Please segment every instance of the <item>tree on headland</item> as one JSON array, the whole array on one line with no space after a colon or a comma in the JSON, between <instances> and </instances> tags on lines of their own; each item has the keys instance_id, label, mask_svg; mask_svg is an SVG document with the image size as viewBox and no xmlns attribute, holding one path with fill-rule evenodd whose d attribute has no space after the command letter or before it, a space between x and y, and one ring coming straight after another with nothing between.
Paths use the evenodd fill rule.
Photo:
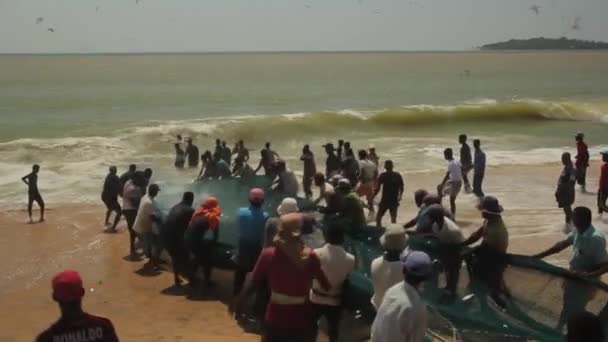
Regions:
<instances>
[{"instance_id":1,"label":"tree on headland","mask_svg":"<svg viewBox=\"0 0 608 342\"><path fill-rule=\"evenodd\" d=\"M608 43L599 41L592 41L573 39L569 39L565 37L557 38L550 38L538 37L540 38L522 39L512 39L507 41L484 45L479 48L482 50L591 50L608 49Z\"/></svg>"}]
</instances>

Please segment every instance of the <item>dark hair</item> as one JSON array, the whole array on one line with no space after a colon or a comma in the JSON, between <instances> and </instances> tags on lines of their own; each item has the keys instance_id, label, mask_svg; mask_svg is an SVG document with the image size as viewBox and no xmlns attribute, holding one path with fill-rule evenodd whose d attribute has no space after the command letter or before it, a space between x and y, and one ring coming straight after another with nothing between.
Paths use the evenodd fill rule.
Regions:
<instances>
[{"instance_id":1,"label":"dark hair","mask_svg":"<svg viewBox=\"0 0 608 342\"><path fill-rule=\"evenodd\" d=\"M385 160L384 166L385 164L385 169L393 169L394 165L393 161L389 159L390 160Z\"/></svg>"},{"instance_id":2,"label":"dark hair","mask_svg":"<svg viewBox=\"0 0 608 342\"><path fill-rule=\"evenodd\" d=\"M190 203L190 206L193 203L194 199L194 193L192 192L184 192L182 199L183 202Z\"/></svg>"},{"instance_id":3,"label":"dark hair","mask_svg":"<svg viewBox=\"0 0 608 342\"><path fill-rule=\"evenodd\" d=\"M474 139L473 142L474 146L480 146L481 144L481 143L480 139Z\"/></svg>"},{"instance_id":4,"label":"dark hair","mask_svg":"<svg viewBox=\"0 0 608 342\"><path fill-rule=\"evenodd\" d=\"M129 171L135 171L136 169L136 165L134 164L130 164L129 167Z\"/></svg>"},{"instance_id":5,"label":"dark hair","mask_svg":"<svg viewBox=\"0 0 608 342\"><path fill-rule=\"evenodd\" d=\"M573 211L573 217L577 218L578 223L579 222L586 227L588 227L592 222L592 213L590 209L586 207L580 206L581 207L576 207Z\"/></svg>"},{"instance_id":6,"label":"dark hair","mask_svg":"<svg viewBox=\"0 0 608 342\"><path fill-rule=\"evenodd\" d=\"M326 232L326 239L329 244L336 245L342 245L344 242L344 231L343 227L337 224L331 224L328 228Z\"/></svg>"},{"instance_id":7,"label":"dark hair","mask_svg":"<svg viewBox=\"0 0 608 342\"><path fill-rule=\"evenodd\" d=\"M467 135L466 134L462 134L460 135L459 136L459 140L465 140L467 139Z\"/></svg>"},{"instance_id":8,"label":"dark hair","mask_svg":"<svg viewBox=\"0 0 608 342\"><path fill-rule=\"evenodd\" d=\"M265 145L266 148L270 148L271 143L270 142L266 142Z\"/></svg>"},{"instance_id":9,"label":"dark hair","mask_svg":"<svg viewBox=\"0 0 608 342\"><path fill-rule=\"evenodd\" d=\"M160 191L160 187L156 184L150 184L148 187L148 193L153 196L155 196Z\"/></svg>"},{"instance_id":10,"label":"dark hair","mask_svg":"<svg viewBox=\"0 0 608 342\"><path fill-rule=\"evenodd\" d=\"M360 159L365 159L367 156L367 151L366 151L362 149L358 151L358 155Z\"/></svg>"},{"instance_id":11,"label":"dark hair","mask_svg":"<svg viewBox=\"0 0 608 342\"><path fill-rule=\"evenodd\" d=\"M453 157L453 150L450 148L446 148L444 151L444 155L448 156Z\"/></svg>"},{"instance_id":12,"label":"dark hair","mask_svg":"<svg viewBox=\"0 0 608 342\"><path fill-rule=\"evenodd\" d=\"M599 318L590 312L585 311L570 318L567 324L567 342L602 342L604 339L604 333L602 323Z\"/></svg>"},{"instance_id":13,"label":"dark hair","mask_svg":"<svg viewBox=\"0 0 608 342\"><path fill-rule=\"evenodd\" d=\"M422 205L424 202L425 197L428 195L428 191L424 189L418 189L414 194L415 202L418 206L418 204Z\"/></svg>"},{"instance_id":14,"label":"dark hair","mask_svg":"<svg viewBox=\"0 0 608 342\"><path fill-rule=\"evenodd\" d=\"M407 271L404 266L403 270L405 282L415 287L416 287L420 284L428 279L428 277L423 277L415 275L412 274L407 272Z\"/></svg>"},{"instance_id":15,"label":"dark hair","mask_svg":"<svg viewBox=\"0 0 608 342\"><path fill-rule=\"evenodd\" d=\"M144 176L148 178L152 176L153 172L151 168L146 168L144 171Z\"/></svg>"},{"instance_id":16,"label":"dark hair","mask_svg":"<svg viewBox=\"0 0 608 342\"><path fill-rule=\"evenodd\" d=\"M319 172L317 172L314 176L314 180L317 181L325 181L325 175L323 173Z\"/></svg>"}]
</instances>

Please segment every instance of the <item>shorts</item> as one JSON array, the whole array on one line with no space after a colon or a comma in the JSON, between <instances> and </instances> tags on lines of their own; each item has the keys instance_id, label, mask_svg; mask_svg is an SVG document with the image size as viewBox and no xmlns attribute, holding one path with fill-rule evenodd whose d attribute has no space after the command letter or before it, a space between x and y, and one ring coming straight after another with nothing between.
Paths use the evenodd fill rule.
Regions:
<instances>
[{"instance_id":1,"label":"shorts","mask_svg":"<svg viewBox=\"0 0 608 342\"><path fill-rule=\"evenodd\" d=\"M358 195L362 197L364 196L368 198L369 198L373 195L375 182L372 179L371 181L361 182L358 186L356 191Z\"/></svg>"},{"instance_id":2,"label":"shorts","mask_svg":"<svg viewBox=\"0 0 608 342\"><path fill-rule=\"evenodd\" d=\"M399 203L386 203L380 202L379 206L378 207L378 214L377 212L378 217L382 217L388 210L391 215L391 217L396 217L398 208L399 207Z\"/></svg>"},{"instance_id":3,"label":"shorts","mask_svg":"<svg viewBox=\"0 0 608 342\"><path fill-rule=\"evenodd\" d=\"M31 205L35 202L36 202L40 205L44 205L44 202L39 192L32 192L28 193L28 204Z\"/></svg>"},{"instance_id":4,"label":"shorts","mask_svg":"<svg viewBox=\"0 0 608 342\"><path fill-rule=\"evenodd\" d=\"M462 186L462 181L448 181L443 188L442 191L441 195L444 196L448 195L451 197L457 197L461 190Z\"/></svg>"},{"instance_id":5,"label":"shorts","mask_svg":"<svg viewBox=\"0 0 608 342\"><path fill-rule=\"evenodd\" d=\"M120 205L118 201L117 197L113 198L107 197L102 197L102 200L103 202L106 206L108 210L120 211L121 209Z\"/></svg>"}]
</instances>

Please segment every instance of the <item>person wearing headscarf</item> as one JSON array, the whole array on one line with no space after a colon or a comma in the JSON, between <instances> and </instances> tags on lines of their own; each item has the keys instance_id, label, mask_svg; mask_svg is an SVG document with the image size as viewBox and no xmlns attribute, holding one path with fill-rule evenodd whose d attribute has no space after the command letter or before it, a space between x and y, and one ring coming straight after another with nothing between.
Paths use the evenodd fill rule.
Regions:
<instances>
[{"instance_id":1,"label":"person wearing headscarf","mask_svg":"<svg viewBox=\"0 0 608 342\"><path fill-rule=\"evenodd\" d=\"M213 258L215 246L219 236L219 230L221 211L217 198L213 197L208 197L195 211L191 219L185 234L185 242L188 249L194 256L195 262L194 264L195 270L202 266L205 283L206 286L211 285L211 274L213 267ZM211 235L211 239L207 237L209 231Z\"/></svg>"},{"instance_id":2,"label":"person wearing headscarf","mask_svg":"<svg viewBox=\"0 0 608 342\"><path fill-rule=\"evenodd\" d=\"M260 255L253 271L241 293L235 299L229 308L231 314L239 313L247 299L264 279L268 280L271 296L265 315L265 328L263 334L262 341L269 342L281 341L300 342L314 342L316 335L316 328L314 320L314 310L308 299L309 293L313 284L313 279L317 280L324 291L332 290L329 282L322 270L319 258L311 248L305 246L300 237L303 219L302 214L292 213L282 216L274 242L274 246L264 249Z\"/></svg>"}]
</instances>

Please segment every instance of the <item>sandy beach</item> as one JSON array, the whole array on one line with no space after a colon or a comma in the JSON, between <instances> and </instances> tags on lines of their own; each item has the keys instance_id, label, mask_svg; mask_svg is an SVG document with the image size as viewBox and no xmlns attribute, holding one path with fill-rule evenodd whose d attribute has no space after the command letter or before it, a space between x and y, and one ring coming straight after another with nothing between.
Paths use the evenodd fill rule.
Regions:
<instances>
[{"instance_id":1,"label":"sandy beach","mask_svg":"<svg viewBox=\"0 0 608 342\"><path fill-rule=\"evenodd\" d=\"M0 342L30 341L58 317L58 309L50 296L50 279L57 272L67 268L76 269L82 273L87 291L84 301L85 309L91 313L112 318L121 340L128 341L257 341L259 337L244 332L227 314L227 301L230 297L231 272L215 271L214 277L218 284L208 300L191 300L171 289L172 275L168 271L151 276L142 275L139 271L144 263L126 261L128 235L123 221L117 234L103 233L103 206L68 203L49 203L47 221L40 224L26 225L27 215L24 210L0 210L0 274L0 300L5 308L0 314ZM508 166L487 170L485 192L498 196L505 208L504 217L511 236L510 253L531 254L549 246L562 237L563 214L555 205L553 193L560 167L557 163L533 166ZM415 211L411 194L418 188L434 189L443 175L439 173L406 174L406 195L400 211L400 223L408 220ZM458 202L458 222L468 235L482 223L473 195L462 195ZM581 194L577 191L576 205L585 205L596 211L596 194ZM594 162L588 173L588 189L595 192L600 164ZM594 214L594 225L606 233L608 225ZM548 260L563 265L567 263L569 252ZM534 184L535 193L529 192L530 184Z\"/></svg>"}]
</instances>

